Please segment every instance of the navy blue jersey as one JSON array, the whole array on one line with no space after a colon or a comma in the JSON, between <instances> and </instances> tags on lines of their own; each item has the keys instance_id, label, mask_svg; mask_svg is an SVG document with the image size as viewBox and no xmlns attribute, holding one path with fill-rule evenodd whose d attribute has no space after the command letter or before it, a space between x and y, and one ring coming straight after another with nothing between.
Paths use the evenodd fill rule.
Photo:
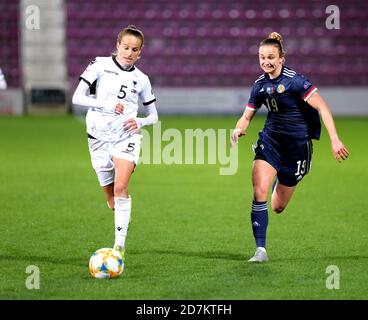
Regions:
<instances>
[{"instance_id":1,"label":"navy blue jersey","mask_svg":"<svg viewBox=\"0 0 368 320\"><path fill-rule=\"evenodd\" d=\"M267 119L263 131L267 134L271 135L276 134L286 135L292 138L305 141L312 139L319 139L321 130L321 125L318 111L309 105L306 101L317 89L305 76L297 73L291 69L283 66L281 73L276 79L270 79L266 73L257 79L253 85L247 107L248 108L256 111L264 104L268 110Z\"/></svg>"}]
</instances>

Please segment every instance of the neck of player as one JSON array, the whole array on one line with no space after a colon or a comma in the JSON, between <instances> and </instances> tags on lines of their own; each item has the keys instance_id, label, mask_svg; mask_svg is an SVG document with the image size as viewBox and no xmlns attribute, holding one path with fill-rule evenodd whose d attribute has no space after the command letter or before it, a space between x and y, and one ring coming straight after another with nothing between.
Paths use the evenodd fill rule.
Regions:
<instances>
[{"instance_id":1,"label":"neck of player","mask_svg":"<svg viewBox=\"0 0 368 320\"><path fill-rule=\"evenodd\" d=\"M122 68L127 71L131 69L132 68L134 64L125 64L121 63L121 62L118 56L116 56L116 59Z\"/></svg>"},{"instance_id":2,"label":"neck of player","mask_svg":"<svg viewBox=\"0 0 368 320\"><path fill-rule=\"evenodd\" d=\"M281 73L282 69L282 65L279 66L279 67L272 72L270 73L268 73L270 79L274 79L278 77Z\"/></svg>"}]
</instances>

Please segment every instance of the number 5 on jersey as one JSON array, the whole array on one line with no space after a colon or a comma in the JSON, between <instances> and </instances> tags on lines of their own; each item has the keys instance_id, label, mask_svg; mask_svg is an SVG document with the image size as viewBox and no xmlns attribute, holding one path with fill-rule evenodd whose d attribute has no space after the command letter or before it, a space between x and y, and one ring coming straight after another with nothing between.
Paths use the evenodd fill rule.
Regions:
<instances>
[{"instance_id":1,"label":"number 5 on jersey","mask_svg":"<svg viewBox=\"0 0 368 320\"><path fill-rule=\"evenodd\" d=\"M128 88L126 87L128 86L122 85L120 89L119 93L117 97L120 99L124 99L126 97L126 93L124 89Z\"/></svg>"},{"instance_id":2,"label":"number 5 on jersey","mask_svg":"<svg viewBox=\"0 0 368 320\"><path fill-rule=\"evenodd\" d=\"M133 152L135 148L135 143L129 143L125 151L129 153Z\"/></svg>"}]
</instances>

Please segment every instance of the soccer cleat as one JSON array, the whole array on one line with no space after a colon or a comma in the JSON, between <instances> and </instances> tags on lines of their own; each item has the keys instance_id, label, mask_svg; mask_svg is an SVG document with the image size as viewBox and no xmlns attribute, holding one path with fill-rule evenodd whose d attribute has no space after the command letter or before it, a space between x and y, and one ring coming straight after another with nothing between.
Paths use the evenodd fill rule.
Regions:
<instances>
[{"instance_id":1,"label":"soccer cleat","mask_svg":"<svg viewBox=\"0 0 368 320\"><path fill-rule=\"evenodd\" d=\"M265 249L260 247L257 247L255 254L252 258L247 261L250 262L264 262L268 261L268 257Z\"/></svg>"},{"instance_id":2,"label":"soccer cleat","mask_svg":"<svg viewBox=\"0 0 368 320\"><path fill-rule=\"evenodd\" d=\"M115 251L116 250L121 254L123 262L125 262L125 249L123 247L116 245L114 247Z\"/></svg>"}]
</instances>

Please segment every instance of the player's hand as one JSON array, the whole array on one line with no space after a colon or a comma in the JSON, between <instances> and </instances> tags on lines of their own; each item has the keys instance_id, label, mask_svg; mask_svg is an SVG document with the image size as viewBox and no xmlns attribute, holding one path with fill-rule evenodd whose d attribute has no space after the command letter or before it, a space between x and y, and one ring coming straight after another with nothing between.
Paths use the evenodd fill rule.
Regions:
<instances>
[{"instance_id":1,"label":"player's hand","mask_svg":"<svg viewBox=\"0 0 368 320\"><path fill-rule=\"evenodd\" d=\"M114 111L116 114L122 114L124 109L124 105L120 103L116 104Z\"/></svg>"},{"instance_id":2,"label":"player's hand","mask_svg":"<svg viewBox=\"0 0 368 320\"><path fill-rule=\"evenodd\" d=\"M124 130L128 132L132 132L139 129L140 126L139 126L138 122L134 119L130 119L126 121L123 125Z\"/></svg>"},{"instance_id":3,"label":"player's hand","mask_svg":"<svg viewBox=\"0 0 368 320\"><path fill-rule=\"evenodd\" d=\"M347 159L349 155L349 151L347 149L340 140L337 140L332 142L332 152L335 158L338 162L340 162Z\"/></svg>"},{"instance_id":4,"label":"player's hand","mask_svg":"<svg viewBox=\"0 0 368 320\"><path fill-rule=\"evenodd\" d=\"M231 141L231 146L233 146L238 143L239 138L244 135L247 134L239 128L235 128L231 135L230 143Z\"/></svg>"}]
</instances>

